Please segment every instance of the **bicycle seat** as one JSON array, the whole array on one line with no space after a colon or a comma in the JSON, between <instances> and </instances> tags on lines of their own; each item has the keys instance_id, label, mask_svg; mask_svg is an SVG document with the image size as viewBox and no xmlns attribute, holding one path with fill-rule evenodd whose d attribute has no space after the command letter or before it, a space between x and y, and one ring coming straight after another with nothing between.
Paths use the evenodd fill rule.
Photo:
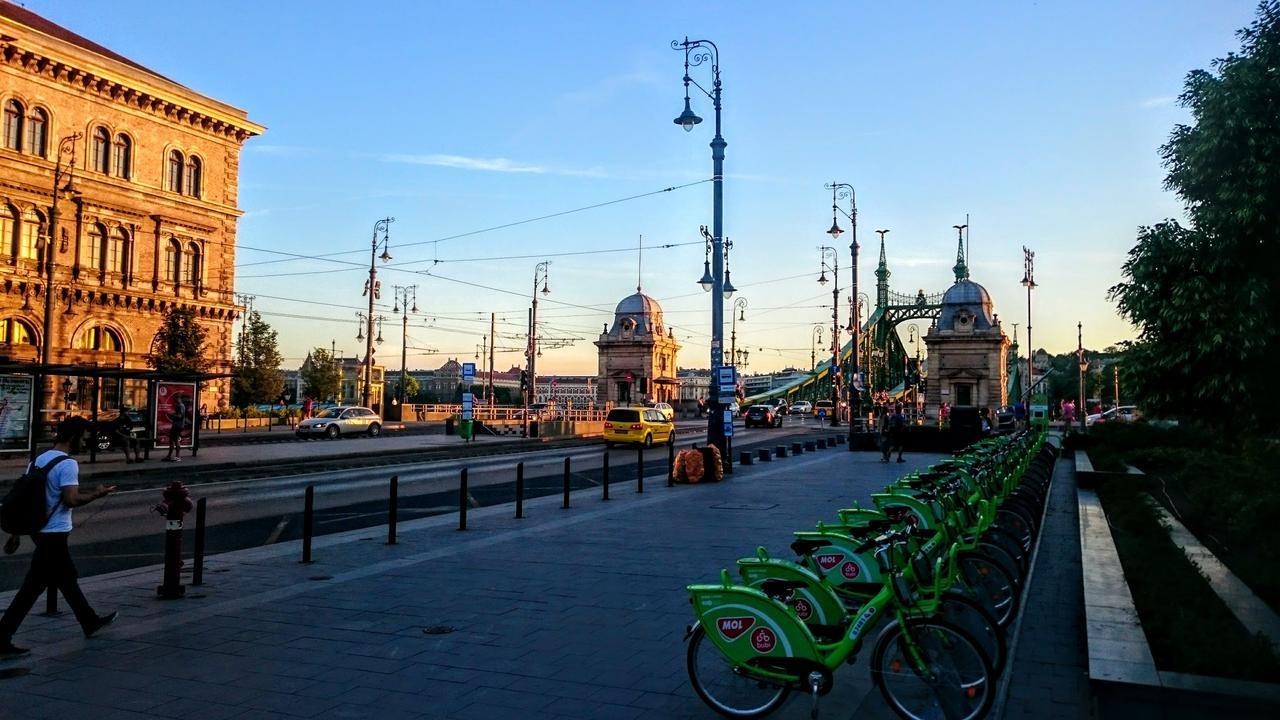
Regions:
<instances>
[{"instance_id":1,"label":"bicycle seat","mask_svg":"<svg viewBox=\"0 0 1280 720\"><path fill-rule=\"evenodd\" d=\"M790 599L796 589L804 588L808 584L802 581L776 579L769 579L760 584L760 590L771 598L784 602Z\"/></svg>"},{"instance_id":2,"label":"bicycle seat","mask_svg":"<svg viewBox=\"0 0 1280 720\"><path fill-rule=\"evenodd\" d=\"M882 509L890 524L897 524L905 521L907 517L911 514L911 509L904 505L891 505Z\"/></svg>"},{"instance_id":3,"label":"bicycle seat","mask_svg":"<svg viewBox=\"0 0 1280 720\"><path fill-rule=\"evenodd\" d=\"M839 584L839 589L852 594L867 596L873 596L879 593L884 586L883 582L846 581Z\"/></svg>"},{"instance_id":4,"label":"bicycle seat","mask_svg":"<svg viewBox=\"0 0 1280 720\"><path fill-rule=\"evenodd\" d=\"M797 539L792 542L790 546L793 551L800 557L805 557L810 555L819 548L827 546L829 543L819 540L809 539Z\"/></svg>"}]
</instances>

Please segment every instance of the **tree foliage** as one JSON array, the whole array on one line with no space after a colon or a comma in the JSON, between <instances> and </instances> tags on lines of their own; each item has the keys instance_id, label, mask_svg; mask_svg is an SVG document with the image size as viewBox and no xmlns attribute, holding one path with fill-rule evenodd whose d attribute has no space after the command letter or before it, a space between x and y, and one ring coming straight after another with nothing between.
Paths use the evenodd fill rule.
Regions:
<instances>
[{"instance_id":1,"label":"tree foliage","mask_svg":"<svg viewBox=\"0 0 1280 720\"><path fill-rule=\"evenodd\" d=\"M1125 280L1110 289L1121 313L1139 328L1139 337L1125 357L1129 389L1148 412L1168 414L1248 432L1275 432L1276 416L1268 410L1278 398L1265 363L1280 349L1276 312L1280 299L1280 0L1267 0L1260 5L1255 22L1238 33L1242 49L1214 62L1212 71L1195 70L1188 74L1180 103L1192 112L1193 124L1176 126L1160 153L1169 172L1165 184L1185 202L1189 226L1170 219L1141 229L1124 267Z\"/></svg>"},{"instance_id":2,"label":"tree foliage","mask_svg":"<svg viewBox=\"0 0 1280 720\"><path fill-rule=\"evenodd\" d=\"M308 361L304 363L300 373L303 384L303 391L306 396L318 401L326 401L337 398L341 384L341 374L336 360L330 352L322 348L316 348L310 353Z\"/></svg>"},{"instance_id":3,"label":"tree foliage","mask_svg":"<svg viewBox=\"0 0 1280 720\"><path fill-rule=\"evenodd\" d=\"M147 356L148 363L154 370L170 373L200 373L207 370L210 362L204 353L206 330L199 323L194 310L186 307L172 307L166 313L159 330L153 340L150 352Z\"/></svg>"},{"instance_id":4,"label":"tree foliage","mask_svg":"<svg viewBox=\"0 0 1280 720\"><path fill-rule=\"evenodd\" d=\"M279 350L277 333L255 310L249 316L244 330L241 335L234 372L232 395L232 403L240 408L265 403L274 403L280 396L284 387L284 376L280 369L283 359Z\"/></svg>"},{"instance_id":5,"label":"tree foliage","mask_svg":"<svg viewBox=\"0 0 1280 720\"><path fill-rule=\"evenodd\" d=\"M403 395L406 402L414 403L418 401L416 399L421 391L421 385L414 375L405 374L403 377L398 379L396 385L397 393L399 389L401 381L404 387L404 391Z\"/></svg>"}]
</instances>

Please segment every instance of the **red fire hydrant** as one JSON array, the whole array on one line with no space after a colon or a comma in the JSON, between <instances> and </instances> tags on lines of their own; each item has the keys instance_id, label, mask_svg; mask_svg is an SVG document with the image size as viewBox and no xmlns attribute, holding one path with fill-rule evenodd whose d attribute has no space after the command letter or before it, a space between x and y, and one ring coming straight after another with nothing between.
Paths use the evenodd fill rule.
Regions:
<instances>
[{"instance_id":1,"label":"red fire hydrant","mask_svg":"<svg viewBox=\"0 0 1280 720\"><path fill-rule=\"evenodd\" d=\"M163 599L178 599L185 595L185 587L181 584L180 573L182 562L182 548L183 518L193 507L188 490L181 481L173 481L163 492L163 500L152 509L165 516L166 522L164 567L163 584L157 588L158 596Z\"/></svg>"}]
</instances>

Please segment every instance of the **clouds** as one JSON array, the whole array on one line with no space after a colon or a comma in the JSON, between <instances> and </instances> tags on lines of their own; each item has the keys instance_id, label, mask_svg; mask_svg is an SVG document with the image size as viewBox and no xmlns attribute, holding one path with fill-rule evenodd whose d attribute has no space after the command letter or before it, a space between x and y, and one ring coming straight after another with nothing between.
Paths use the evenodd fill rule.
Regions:
<instances>
[{"instance_id":1,"label":"clouds","mask_svg":"<svg viewBox=\"0 0 1280 720\"><path fill-rule=\"evenodd\" d=\"M1140 101L1139 106L1143 108L1156 108L1170 106L1174 104L1177 100L1177 96L1160 96L1150 98Z\"/></svg>"},{"instance_id":2,"label":"clouds","mask_svg":"<svg viewBox=\"0 0 1280 720\"><path fill-rule=\"evenodd\" d=\"M579 169L560 168L546 165L532 164L500 157L493 158L473 157L449 154L420 154L392 153L379 156L380 160L387 162L488 172L589 177L607 177L607 173L597 168Z\"/></svg>"}]
</instances>

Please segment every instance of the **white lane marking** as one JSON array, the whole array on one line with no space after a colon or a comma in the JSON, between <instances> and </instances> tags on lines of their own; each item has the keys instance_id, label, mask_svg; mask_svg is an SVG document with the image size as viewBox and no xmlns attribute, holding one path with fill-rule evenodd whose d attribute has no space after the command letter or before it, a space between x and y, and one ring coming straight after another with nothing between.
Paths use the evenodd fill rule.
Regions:
<instances>
[{"instance_id":1,"label":"white lane marking","mask_svg":"<svg viewBox=\"0 0 1280 720\"><path fill-rule=\"evenodd\" d=\"M286 515L282 517L275 527L268 536L264 544L267 545L275 544L289 522L289 516Z\"/></svg>"}]
</instances>

